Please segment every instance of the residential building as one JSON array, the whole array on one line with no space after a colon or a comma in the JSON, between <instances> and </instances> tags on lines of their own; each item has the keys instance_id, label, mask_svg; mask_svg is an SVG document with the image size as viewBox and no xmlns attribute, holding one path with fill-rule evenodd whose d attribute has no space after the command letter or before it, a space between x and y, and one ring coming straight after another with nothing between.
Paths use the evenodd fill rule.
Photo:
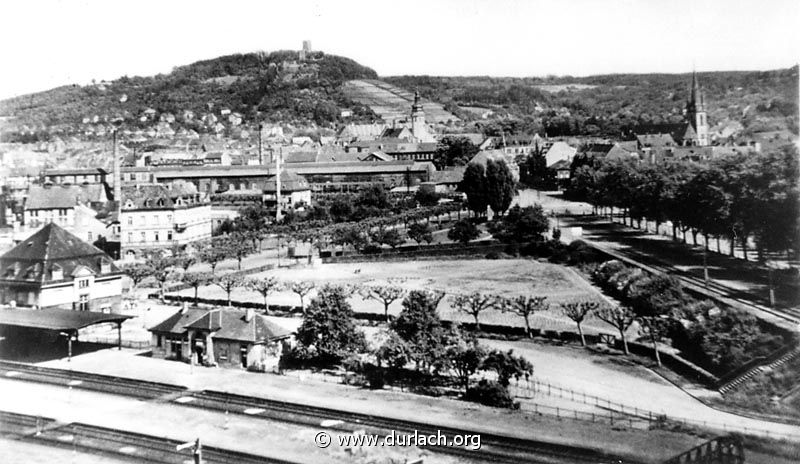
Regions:
<instances>
[{"instance_id":1,"label":"residential building","mask_svg":"<svg viewBox=\"0 0 800 464\"><path fill-rule=\"evenodd\" d=\"M30 185L24 207L23 223L29 227L36 228L48 223L56 223L63 227L70 228L75 227L75 206L80 205L99 211L105 208L111 199L111 194L106 185L100 183L75 185L69 184L53 185L48 182L41 186Z\"/></svg>"},{"instance_id":2,"label":"residential building","mask_svg":"<svg viewBox=\"0 0 800 464\"><path fill-rule=\"evenodd\" d=\"M296 207L309 206L311 203L311 189L309 184L305 178L293 172L282 170L280 178L281 210L285 212L292 210ZM263 189L263 203L269 207L275 207L277 204L277 176L274 176L267 180Z\"/></svg>"},{"instance_id":3,"label":"residential building","mask_svg":"<svg viewBox=\"0 0 800 464\"><path fill-rule=\"evenodd\" d=\"M175 245L183 245L211 238L212 224L211 207L206 195L199 193L193 184L185 182L174 182L166 185L154 184L123 188L121 209L119 214L121 255L127 260L135 259L148 250L169 248Z\"/></svg>"},{"instance_id":4,"label":"residential building","mask_svg":"<svg viewBox=\"0 0 800 464\"><path fill-rule=\"evenodd\" d=\"M264 371L276 369L281 355L290 336L289 332L251 309L243 310L229 308L203 309L192 309L185 307L159 324L149 329L152 334L152 352L154 357L195 362L210 366L237 367L252 370Z\"/></svg>"},{"instance_id":5,"label":"residential building","mask_svg":"<svg viewBox=\"0 0 800 464\"><path fill-rule=\"evenodd\" d=\"M99 249L85 242L54 223L49 223L0 257L0 303L31 307L116 312L120 306L122 290L122 273L114 265L111 258Z\"/></svg>"}]
</instances>

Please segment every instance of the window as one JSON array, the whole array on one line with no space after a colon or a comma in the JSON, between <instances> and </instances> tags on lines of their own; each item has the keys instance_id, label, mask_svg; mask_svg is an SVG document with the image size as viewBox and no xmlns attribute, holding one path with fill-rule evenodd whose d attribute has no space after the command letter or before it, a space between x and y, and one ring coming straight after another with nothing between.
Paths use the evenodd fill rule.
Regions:
<instances>
[{"instance_id":1,"label":"window","mask_svg":"<svg viewBox=\"0 0 800 464\"><path fill-rule=\"evenodd\" d=\"M92 232L90 231L87 233L88 237L88 241L91 242L93 241Z\"/></svg>"},{"instance_id":2,"label":"window","mask_svg":"<svg viewBox=\"0 0 800 464\"><path fill-rule=\"evenodd\" d=\"M166 217L168 225L169 224L173 223L172 222L172 214L168 214Z\"/></svg>"},{"instance_id":3,"label":"window","mask_svg":"<svg viewBox=\"0 0 800 464\"><path fill-rule=\"evenodd\" d=\"M84 294L79 296L78 306L78 310L83 311L88 311L89 309L89 300L88 295Z\"/></svg>"},{"instance_id":4,"label":"window","mask_svg":"<svg viewBox=\"0 0 800 464\"><path fill-rule=\"evenodd\" d=\"M159 216L157 215L153 215L153 224L159 224Z\"/></svg>"},{"instance_id":5,"label":"window","mask_svg":"<svg viewBox=\"0 0 800 464\"><path fill-rule=\"evenodd\" d=\"M133 218L132 216L128 216L127 220L127 224L130 226L134 225L133 224Z\"/></svg>"},{"instance_id":6,"label":"window","mask_svg":"<svg viewBox=\"0 0 800 464\"><path fill-rule=\"evenodd\" d=\"M167 240L169 241L173 240L173 234L171 230L169 231L167 231Z\"/></svg>"},{"instance_id":7,"label":"window","mask_svg":"<svg viewBox=\"0 0 800 464\"><path fill-rule=\"evenodd\" d=\"M156 231L154 233L154 241L158 242L159 240L159 233L160 232Z\"/></svg>"},{"instance_id":8,"label":"window","mask_svg":"<svg viewBox=\"0 0 800 464\"><path fill-rule=\"evenodd\" d=\"M146 216L142 215L140 215L140 221L139 221L141 225L146 225Z\"/></svg>"},{"instance_id":9,"label":"window","mask_svg":"<svg viewBox=\"0 0 800 464\"><path fill-rule=\"evenodd\" d=\"M146 234L145 232L141 232L140 235L140 240L141 242L145 242L146 240Z\"/></svg>"},{"instance_id":10,"label":"window","mask_svg":"<svg viewBox=\"0 0 800 464\"><path fill-rule=\"evenodd\" d=\"M84 288L88 288L89 286L89 279L80 279L78 282L78 287L82 289Z\"/></svg>"},{"instance_id":11,"label":"window","mask_svg":"<svg viewBox=\"0 0 800 464\"><path fill-rule=\"evenodd\" d=\"M132 234L133 233L129 232L127 234L127 243L129 243L133 242Z\"/></svg>"},{"instance_id":12,"label":"window","mask_svg":"<svg viewBox=\"0 0 800 464\"><path fill-rule=\"evenodd\" d=\"M162 348L162 338L164 338L160 335L159 334L156 338L156 346L160 348L161 346Z\"/></svg>"}]
</instances>

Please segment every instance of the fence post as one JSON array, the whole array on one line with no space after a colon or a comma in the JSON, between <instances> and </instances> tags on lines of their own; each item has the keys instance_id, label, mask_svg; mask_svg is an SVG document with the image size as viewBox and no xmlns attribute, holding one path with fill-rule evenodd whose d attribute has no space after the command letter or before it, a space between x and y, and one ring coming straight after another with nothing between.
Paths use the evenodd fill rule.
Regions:
<instances>
[{"instance_id":1,"label":"fence post","mask_svg":"<svg viewBox=\"0 0 800 464\"><path fill-rule=\"evenodd\" d=\"M557 417L558 418L560 418L560 412L559 407L556 407Z\"/></svg>"}]
</instances>

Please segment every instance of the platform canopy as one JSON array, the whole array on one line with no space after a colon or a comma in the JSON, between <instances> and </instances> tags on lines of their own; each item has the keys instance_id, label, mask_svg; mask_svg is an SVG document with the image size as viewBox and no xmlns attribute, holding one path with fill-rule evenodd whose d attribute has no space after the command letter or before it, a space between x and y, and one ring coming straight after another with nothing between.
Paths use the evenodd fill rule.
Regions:
<instances>
[{"instance_id":1,"label":"platform canopy","mask_svg":"<svg viewBox=\"0 0 800 464\"><path fill-rule=\"evenodd\" d=\"M133 316L85 311L79 311L55 309L36 310L26 309L0 309L0 326L9 326L33 328L47 330L74 331L94 324L111 322L120 324Z\"/></svg>"}]
</instances>

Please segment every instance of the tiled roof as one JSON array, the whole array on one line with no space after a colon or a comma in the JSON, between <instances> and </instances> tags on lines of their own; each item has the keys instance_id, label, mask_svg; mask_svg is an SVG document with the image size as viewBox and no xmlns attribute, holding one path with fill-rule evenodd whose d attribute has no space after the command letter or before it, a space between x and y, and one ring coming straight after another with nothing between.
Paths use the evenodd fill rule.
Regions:
<instances>
[{"instance_id":1,"label":"tiled roof","mask_svg":"<svg viewBox=\"0 0 800 464\"><path fill-rule=\"evenodd\" d=\"M48 185L44 186L31 186L28 191L28 197L25 203L25 210L44 209L66 209L74 207L77 203L94 203L98 202L103 203L109 200L108 193L104 185L100 184L66 185Z\"/></svg>"},{"instance_id":2,"label":"tiled roof","mask_svg":"<svg viewBox=\"0 0 800 464\"><path fill-rule=\"evenodd\" d=\"M204 330L215 332L212 338L257 343L277 340L286 338L290 335L288 331L258 314L253 314L252 318L248 321L246 317L246 311L226 308L220 308L206 312L206 314L184 327L188 329Z\"/></svg>"},{"instance_id":3,"label":"tiled roof","mask_svg":"<svg viewBox=\"0 0 800 464\"><path fill-rule=\"evenodd\" d=\"M50 223L4 254L0 258L0 280L9 280L42 283L53 281L53 268L62 270L63 279L70 276L81 267L85 267L96 275L120 273L109 257L101 250L82 240L55 224ZM101 272L101 263L106 263L109 267L105 273Z\"/></svg>"},{"instance_id":4,"label":"tiled roof","mask_svg":"<svg viewBox=\"0 0 800 464\"><path fill-rule=\"evenodd\" d=\"M309 184L305 178L291 171L281 170L281 192L292 192L310 190ZM266 180L263 190L266 192L273 192L277 191L276 175Z\"/></svg>"},{"instance_id":5,"label":"tiled roof","mask_svg":"<svg viewBox=\"0 0 800 464\"><path fill-rule=\"evenodd\" d=\"M179 311L148 330L152 332L176 334L181 334L185 332L185 326L203 317L208 311L204 309L197 309L187 308L185 312Z\"/></svg>"},{"instance_id":6,"label":"tiled roof","mask_svg":"<svg viewBox=\"0 0 800 464\"><path fill-rule=\"evenodd\" d=\"M122 204L123 209L167 209L176 207L175 199L182 198L190 205L196 203L193 198L198 193L196 188L192 183L177 181L170 184L172 188L168 188L163 184L148 184L133 186L123 187L122 192L123 201Z\"/></svg>"},{"instance_id":7,"label":"tiled roof","mask_svg":"<svg viewBox=\"0 0 800 464\"><path fill-rule=\"evenodd\" d=\"M457 168L447 170L437 171L431 173L430 181L439 184L449 184L460 183L463 179L465 167L455 167Z\"/></svg>"},{"instance_id":8,"label":"tiled roof","mask_svg":"<svg viewBox=\"0 0 800 464\"><path fill-rule=\"evenodd\" d=\"M640 145L646 147L655 147L674 146L676 142L670 134L641 134L636 136L637 141Z\"/></svg>"}]
</instances>

